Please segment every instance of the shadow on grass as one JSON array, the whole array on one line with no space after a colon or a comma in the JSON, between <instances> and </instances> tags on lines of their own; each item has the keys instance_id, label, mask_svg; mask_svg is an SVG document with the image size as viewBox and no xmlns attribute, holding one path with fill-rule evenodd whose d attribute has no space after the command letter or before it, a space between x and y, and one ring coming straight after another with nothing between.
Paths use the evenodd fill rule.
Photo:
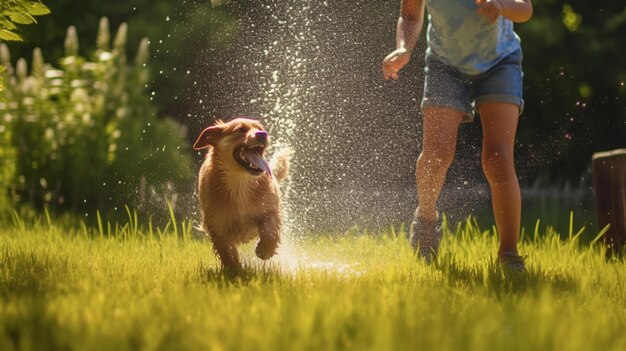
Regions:
<instances>
[{"instance_id":1,"label":"shadow on grass","mask_svg":"<svg viewBox=\"0 0 626 351\"><path fill-rule=\"evenodd\" d=\"M58 290L65 280L59 278L67 278L69 273L72 269L71 265L65 257L45 251L23 251L21 250L11 251L7 247L0 255L0 296L4 297L29 295L34 296L42 296Z\"/></svg>"},{"instance_id":2,"label":"shadow on grass","mask_svg":"<svg viewBox=\"0 0 626 351\"><path fill-rule=\"evenodd\" d=\"M568 293L577 291L579 287L578 283L572 275L547 271L540 267L530 266L523 272L505 270L498 264L492 260L486 266L477 264L468 266L467 264L460 264L456 262L439 262L434 266L443 272L448 284L456 286L460 285L476 289L482 290L501 298L531 293L537 293L543 290L548 289L560 293Z\"/></svg>"},{"instance_id":3,"label":"shadow on grass","mask_svg":"<svg viewBox=\"0 0 626 351\"><path fill-rule=\"evenodd\" d=\"M194 280L199 281L204 284L215 284L219 286L224 285L245 285L254 282L269 282L278 280L284 277L284 275L279 268L273 265L262 265L262 266L247 264L245 261L241 270L235 270L226 268L220 265L214 266L200 262L195 270L193 274Z\"/></svg>"}]
</instances>

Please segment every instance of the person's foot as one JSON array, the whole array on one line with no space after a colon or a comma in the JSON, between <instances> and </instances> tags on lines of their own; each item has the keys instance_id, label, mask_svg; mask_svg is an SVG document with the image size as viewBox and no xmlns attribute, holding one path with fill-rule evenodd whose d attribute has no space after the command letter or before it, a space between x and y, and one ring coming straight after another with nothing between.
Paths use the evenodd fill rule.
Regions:
<instances>
[{"instance_id":1,"label":"person's foot","mask_svg":"<svg viewBox=\"0 0 626 351\"><path fill-rule=\"evenodd\" d=\"M412 248L417 251L420 256L424 258L427 263L429 263L436 258L440 241L442 237L442 229L438 220L428 221L415 216L410 227L410 236L409 238Z\"/></svg>"},{"instance_id":2,"label":"person's foot","mask_svg":"<svg viewBox=\"0 0 626 351\"><path fill-rule=\"evenodd\" d=\"M524 257L515 252L508 251L503 253L498 257L498 261L503 268L508 271L517 272L524 272L525 270Z\"/></svg>"}]
</instances>

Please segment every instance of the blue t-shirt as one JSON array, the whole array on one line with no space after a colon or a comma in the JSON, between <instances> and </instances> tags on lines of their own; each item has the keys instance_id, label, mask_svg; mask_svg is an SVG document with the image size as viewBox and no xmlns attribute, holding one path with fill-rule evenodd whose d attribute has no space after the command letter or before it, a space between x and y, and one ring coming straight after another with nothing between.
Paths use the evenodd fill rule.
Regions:
<instances>
[{"instance_id":1,"label":"blue t-shirt","mask_svg":"<svg viewBox=\"0 0 626 351\"><path fill-rule=\"evenodd\" d=\"M520 49L520 40L514 31L512 21L501 16L495 23L491 23L482 15L476 13L478 7L473 0L427 0L426 7L428 14L427 40L428 44L427 55L434 55L445 63L453 66L465 74L475 75L485 72L506 56Z\"/></svg>"}]
</instances>

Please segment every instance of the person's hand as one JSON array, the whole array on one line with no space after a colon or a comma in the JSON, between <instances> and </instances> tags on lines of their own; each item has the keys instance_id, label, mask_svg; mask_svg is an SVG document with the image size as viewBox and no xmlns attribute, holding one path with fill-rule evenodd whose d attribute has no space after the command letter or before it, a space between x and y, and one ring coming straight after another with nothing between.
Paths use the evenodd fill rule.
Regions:
<instances>
[{"instance_id":1,"label":"person's hand","mask_svg":"<svg viewBox=\"0 0 626 351\"><path fill-rule=\"evenodd\" d=\"M396 80L398 79L398 71L404 67L409 61L410 57L410 53L407 49L403 48L398 48L385 57L382 64L382 70L383 76L385 80L391 79Z\"/></svg>"},{"instance_id":2,"label":"person's hand","mask_svg":"<svg viewBox=\"0 0 626 351\"><path fill-rule=\"evenodd\" d=\"M499 0L475 0L475 2L478 7L477 13L483 16L492 23L496 21L502 13L502 7Z\"/></svg>"}]
</instances>

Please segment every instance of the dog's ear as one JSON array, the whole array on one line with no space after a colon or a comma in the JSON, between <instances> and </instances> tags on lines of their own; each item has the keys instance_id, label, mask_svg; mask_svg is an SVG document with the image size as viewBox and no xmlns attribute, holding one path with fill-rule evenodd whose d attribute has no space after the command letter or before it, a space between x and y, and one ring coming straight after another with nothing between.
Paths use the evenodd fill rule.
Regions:
<instances>
[{"instance_id":1,"label":"dog's ear","mask_svg":"<svg viewBox=\"0 0 626 351\"><path fill-rule=\"evenodd\" d=\"M194 150L198 150L212 146L221 135L223 129L218 126L212 126L203 130L193 146Z\"/></svg>"}]
</instances>

